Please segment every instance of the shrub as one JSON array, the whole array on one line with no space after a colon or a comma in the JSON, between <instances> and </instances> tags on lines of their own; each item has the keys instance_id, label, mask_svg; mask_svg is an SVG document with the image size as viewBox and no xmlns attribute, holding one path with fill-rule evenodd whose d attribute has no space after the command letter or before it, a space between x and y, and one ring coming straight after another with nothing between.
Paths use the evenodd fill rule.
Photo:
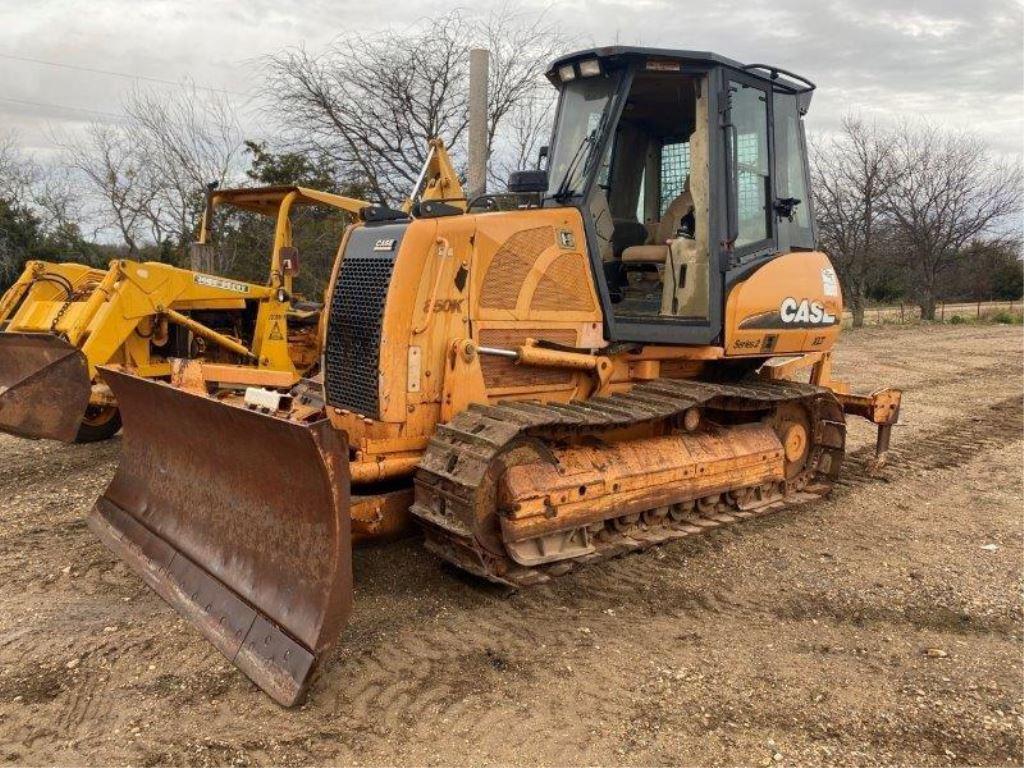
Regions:
<instances>
[{"instance_id":1,"label":"shrub","mask_svg":"<svg viewBox=\"0 0 1024 768\"><path fill-rule=\"evenodd\" d=\"M990 318L992 322L1000 324L1013 324L1019 322L1018 317L1006 310L1000 310L992 314Z\"/></svg>"}]
</instances>

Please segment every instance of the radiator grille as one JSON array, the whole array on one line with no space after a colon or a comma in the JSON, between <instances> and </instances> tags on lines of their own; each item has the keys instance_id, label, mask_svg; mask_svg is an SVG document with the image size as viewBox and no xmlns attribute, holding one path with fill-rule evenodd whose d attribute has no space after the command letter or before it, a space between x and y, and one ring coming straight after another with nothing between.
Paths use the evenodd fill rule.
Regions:
<instances>
[{"instance_id":1,"label":"radiator grille","mask_svg":"<svg viewBox=\"0 0 1024 768\"><path fill-rule=\"evenodd\" d=\"M332 296L324 355L325 363L324 383L326 400L330 406L349 410L370 418L379 418L379 359L384 310L391 278L405 225L391 225L383 227L365 227L352 232L344 254ZM375 243L394 240L391 250L374 251Z\"/></svg>"}]
</instances>

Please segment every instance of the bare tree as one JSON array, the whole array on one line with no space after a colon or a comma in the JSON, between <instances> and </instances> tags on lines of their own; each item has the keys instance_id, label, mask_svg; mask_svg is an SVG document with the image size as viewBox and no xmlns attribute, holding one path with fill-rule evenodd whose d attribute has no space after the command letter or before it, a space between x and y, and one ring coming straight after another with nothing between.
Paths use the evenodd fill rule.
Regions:
<instances>
[{"instance_id":1,"label":"bare tree","mask_svg":"<svg viewBox=\"0 0 1024 768\"><path fill-rule=\"evenodd\" d=\"M0 293L16 279L27 259L31 258L33 247L39 235L39 222L29 209L28 202L34 174L33 166L18 149L16 134L5 132L0 134Z\"/></svg>"},{"instance_id":2,"label":"bare tree","mask_svg":"<svg viewBox=\"0 0 1024 768\"><path fill-rule=\"evenodd\" d=\"M539 152L551 135L555 103L553 88L550 94L545 94L525 100L511 112L502 131L494 139L488 168L489 182L498 187L504 183L512 171L533 167L539 156Z\"/></svg>"},{"instance_id":3,"label":"bare tree","mask_svg":"<svg viewBox=\"0 0 1024 768\"><path fill-rule=\"evenodd\" d=\"M503 8L481 19L455 9L426 20L406 31L388 30L376 36L348 35L320 53L300 48L287 50L265 59L267 108L296 148L329 155L340 168L348 169L352 179L367 184L371 195L382 202L401 200L407 195L426 156L428 138L442 137L461 164L467 123L468 55L471 44L487 45L492 54L488 111L488 135L492 146L512 114L524 104L531 104L541 92L543 67L564 41L554 24Z\"/></svg>"},{"instance_id":4,"label":"bare tree","mask_svg":"<svg viewBox=\"0 0 1024 768\"><path fill-rule=\"evenodd\" d=\"M23 154L19 148L17 135L12 132L1 132L0 137L0 197L13 204L24 205L28 203L31 197L31 190L37 179L39 170L37 164Z\"/></svg>"},{"instance_id":5,"label":"bare tree","mask_svg":"<svg viewBox=\"0 0 1024 768\"><path fill-rule=\"evenodd\" d=\"M889 194L897 180L894 145L891 131L852 115L843 118L841 134L814 146L812 176L819 239L835 265L843 284L845 302L852 312L854 328L863 326L865 301L870 279L877 269L884 251L885 207Z\"/></svg>"},{"instance_id":6,"label":"bare tree","mask_svg":"<svg viewBox=\"0 0 1024 768\"><path fill-rule=\"evenodd\" d=\"M233 105L225 95L197 89L194 84L186 83L168 99L166 92L137 89L130 92L124 103L126 136L146 163L147 179L152 187L152 199L144 211L153 241L161 242L168 238L176 243L182 257L186 256L203 204L204 187L212 181L222 186L228 178L239 175L238 163L245 142Z\"/></svg>"},{"instance_id":7,"label":"bare tree","mask_svg":"<svg viewBox=\"0 0 1024 768\"><path fill-rule=\"evenodd\" d=\"M80 174L90 188L90 194L95 202L92 213L100 228L114 230L126 245L130 257L137 256L146 233L147 224L158 190L149 171L147 157L132 142L125 130L119 126L98 123L89 126L82 137L62 141L68 167Z\"/></svg>"},{"instance_id":8,"label":"bare tree","mask_svg":"<svg viewBox=\"0 0 1024 768\"><path fill-rule=\"evenodd\" d=\"M33 201L44 226L48 231L78 232L87 217L85 210L81 180L67 165L53 162L39 165L35 183L33 187Z\"/></svg>"},{"instance_id":9,"label":"bare tree","mask_svg":"<svg viewBox=\"0 0 1024 768\"><path fill-rule=\"evenodd\" d=\"M898 129L894 147L899 170L889 195L887 209L892 215L900 245L904 250L914 283L914 291L924 319L934 320L939 278L948 270L962 250L976 238L1004 234L1008 219L1021 211L1023 174L1020 161L1000 161L993 158L984 142L971 133L946 131L928 123L904 123Z\"/></svg>"},{"instance_id":10,"label":"bare tree","mask_svg":"<svg viewBox=\"0 0 1024 768\"><path fill-rule=\"evenodd\" d=\"M327 153L338 165L366 182L372 195L380 201L400 199L412 184L426 156L428 138L444 134L449 144L460 139L466 127L465 94L460 83L466 76L468 62L463 19L456 12L445 25L437 22L405 35L390 30L374 37L352 36L343 38L320 54L300 48L289 50L270 57L266 62L268 98L273 112L299 148Z\"/></svg>"},{"instance_id":11,"label":"bare tree","mask_svg":"<svg viewBox=\"0 0 1024 768\"><path fill-rule=\"evenodd\" d=\"M477 36L490 52L488 149L490 181L498 185L504 183L510 171L525 168L536 159L539 148L550 137L556 92L543 74L551 61L572 46L573 38L566 34L559 25L543 14L531 14L514 10L505 4L477 22Z\"/></svg>"},{"instance_id":12,"label":"bare tree","mask_svg":"<svg viewBox=\"0 0 1024 768\"><path fill-rule=\"evenodd\" d=\"M129 92L124 103L125 119L118 124L100 123L90 125L82 136L58 140L65 150L65 163L85 181L93 206L86 216L96 219L100 229L113 230L124 242L132 258L138 255L143 245L172 243L184 259L203 205L204 186L211 181L222 184L236 173L243 144L242 133L230 103L221 95L203 92L188 83L176 92L137 90ZM62 195L61 180L53 179L47 207L58 218L68 199Z\"/></svg>"},{"instance_id":13,"label":"bare tree","mask_svg":"<svg viewBox=\"0 0 1024 768\"><path fill-rule=\"evenodd\" d=\"M28 258L61 261L71 258L88 263L95 259L95 251L81 237L80 223L84 217L81 201L81 184L73 183L73 173L63 165L29 155L20 150L15 134L0 135L0 245L0 290L16 278Z\"/></svg>"}]
</instances>

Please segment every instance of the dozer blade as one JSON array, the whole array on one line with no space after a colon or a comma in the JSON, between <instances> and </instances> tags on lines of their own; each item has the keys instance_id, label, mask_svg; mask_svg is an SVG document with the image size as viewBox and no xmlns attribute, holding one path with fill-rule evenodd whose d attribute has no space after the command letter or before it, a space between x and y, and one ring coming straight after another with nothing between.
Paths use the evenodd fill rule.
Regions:
<instances>
[{"instance_id":1,"label":"dozer blade","mask_svg":"<svg viewBox=\"0 0 1024 768\"><path fill-rule=\"evenodd\" d=\"M88 520L93 531L152 588L203 633L214 646L275 700L288 707L300 702L317 661L339 635L351 612L352 584L347 438L324 421L305 426L103 367L100 372L118 399L124 427L120 465L109 487L97 501Z\"/></svg>"},{"instance_id":2,"label":"dozer blade","mask_svg":"<svg viewBox=\"0 0 1024 768\"><path fill-rule=\"evenodd\" d=\"M0 333L0 431L30 438L49 438L72 443L76 438L89 402L91 387L86 359L80 350L57 336L45 333L6 333Z\"/></svg>"}]
</instances>

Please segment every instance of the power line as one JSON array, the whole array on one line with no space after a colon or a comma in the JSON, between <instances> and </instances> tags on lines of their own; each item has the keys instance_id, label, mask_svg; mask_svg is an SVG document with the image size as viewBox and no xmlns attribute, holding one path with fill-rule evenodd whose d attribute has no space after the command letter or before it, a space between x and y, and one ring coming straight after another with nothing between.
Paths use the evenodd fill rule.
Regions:
<instances>
[{"instance_id":1,"label":"power line","mask_svg":"<svg viewBox=\"0 0 1024 768\"><path fill-rule=\"evenodd\" d=\"M18 104L85 113L104 116L120 120L124 118L124 115L85 108L58 104L41 102L0 96L0 101Z\"/></svg>"},{"instance_id":2,"label":"power line","mask_svg":"<svg viewBox=\"0 0 1024 768\"><path fill-rule=\"evenodd\" d=\"M134 80L139 80L180 87L183 83L160 78L81 66L10 54L0 53L0 58L78 71L124 78ZM237 96L247 98L247 94L233 91L205 86L195 85L197 89Z\"/></svg>"}]
</instances>

